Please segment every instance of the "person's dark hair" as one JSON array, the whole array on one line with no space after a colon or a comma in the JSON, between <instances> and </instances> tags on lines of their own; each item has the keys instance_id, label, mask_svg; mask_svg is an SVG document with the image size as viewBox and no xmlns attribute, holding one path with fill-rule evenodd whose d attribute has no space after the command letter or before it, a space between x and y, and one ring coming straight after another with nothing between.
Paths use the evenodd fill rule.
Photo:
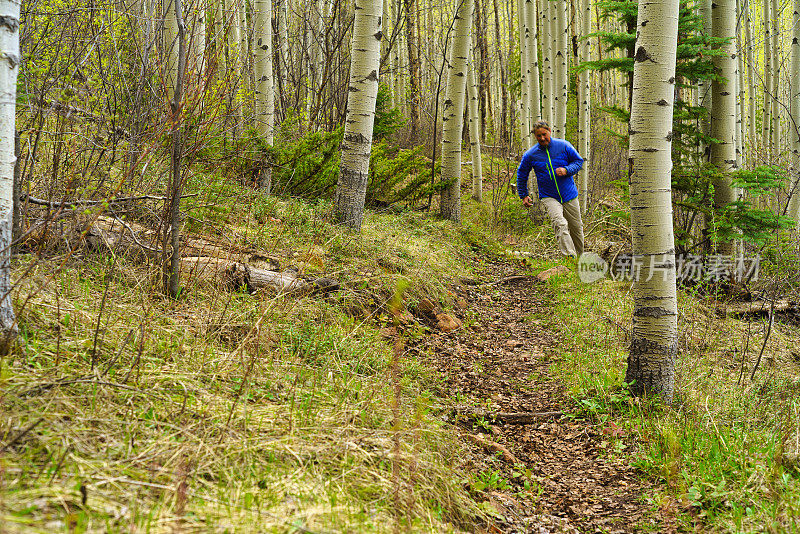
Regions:
<instances>
[{"instance_id":1,"label":"person's dark hair","mask_svg":"<svg viewBox=\"0 0 800 534\"><path fill-rule=\"evenodd\" d=\"M538 130L539 129L545 129L549 131L551 131L551 129L549 125L546 121L542 120L538 120L540 121L535 122L532 131L534 132Z\"/></svg>"}]
</instances>

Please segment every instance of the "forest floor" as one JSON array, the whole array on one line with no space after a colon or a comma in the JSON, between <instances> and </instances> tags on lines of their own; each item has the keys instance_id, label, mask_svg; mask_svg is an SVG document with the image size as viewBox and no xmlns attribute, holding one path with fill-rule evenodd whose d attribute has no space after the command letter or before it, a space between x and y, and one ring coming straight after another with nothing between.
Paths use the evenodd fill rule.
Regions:
<instances>
[{"instance_id":1,"label":"forest floor","mask_svg":"<svg viewBox=\"0 0 800 534\"><path fill-rule=\"evenodd\" d=\"M598 424L576 415L576 402L568 396L561 381L549 372L550 365L559 355L559 336L532 317L546 311L549 288L533 275L524 275L508 264L490 261L475 269L483 283L465 279L455 290L468 318L466 327L447 334L441 333L429 336L408 348L420 354L442 374L441 398L458 399L452 415L463 439L469 444L472 456L465 462L489 506L487 510L498 512L486 532L608 532L675 531L674 520L668 510L657 510L642 497L652 489L646 477L609 446L610 438L619 438L623 432L612 423ZM512 424L503 420L514 417L506 414L528 414L533 420L525 424Z\"/></svg>"}]
</instances>

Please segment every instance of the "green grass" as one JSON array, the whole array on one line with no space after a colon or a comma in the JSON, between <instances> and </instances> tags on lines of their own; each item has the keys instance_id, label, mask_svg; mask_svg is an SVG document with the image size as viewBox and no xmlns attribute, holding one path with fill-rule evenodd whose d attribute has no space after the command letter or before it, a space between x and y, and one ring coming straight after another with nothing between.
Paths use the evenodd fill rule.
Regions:
<instances>
[{"instance_id":1,"label":"green grass","mask_svg":"<svg viewBox=\"0 0 800 534\"><path fill-rule=\"evenodd\" d=\"M460 226L417 212L368 214L360 236L331 225L331 202L268 198L220 177L196 175L186 189L187 229L233 246L265 253L311 277L328 276L343 281L342 290L324 297L223 291L206 281L184 277L178 302L160 297L159 272L137 260L82 251L76 255L24 256L15 260L14 272L21 282L14 298L20 324L19 346L0 362L0 442L8 448L0 454L0 520L6 532L108 532L193 530L297 532L310 531L385 532L399 527L424 532L472 531L492 511L473 499L476 491L505 489L510 483L494 470L471 473L463 466L465 447L437 416L439 376L420 362L393 353L391 299L402 286L407 307L429 297L447 308L454 304L448 285L472 275L470 266L488 255L536 272L559 264L550 225L532 223L508 189L509 161L491 157L484 166L496 186L481 205L463 197L464 224ZM680 292L680 331L675 404L669 408L632 399L623 385L632 309L630 286L620 282L580 283L574 272L552 277L543 287L547 312L527 318L559 334L550 372L562 380L575 404L570 415L596 425L608 436L605 453L638 466L656 488L641 498L667 517L674 516L684 530L735 532L796 530L800 503L800 436L795 327L776 322L765 345L765 320L742 321L720 318L706 295ZM763 276L784 288L796 283L798 245L786 240L765 247ZM589 241L627 232L616 220L588 218ZM753 381L748 377L763 344L763 361ZM406 337L426 335L422 327L406 329ZM749 371L739 380L743 351Z\"/></svg>"},{"instance_id":2,"label":"green grass","mask_svg":"<svg viewBox=\"0 0 800 534\"><path fill-rule=\"evenodd\" d=\"M645 498L666 515L675 515L684 529L730 532L795 531L800 527L800 471L797 467L800 438L800 404L797 379L798 365L788 349L799 341L795 327L776 323L765 347L764 362L752 381L748 379L764 340L764 320L754 319L750 326L741 320L720 317L708 299L679 291L679 351L674 405L667 407L631 399L623 384L632 311L631 284L606 280L592 284L582 284L575 273L548 280L548 315L532 316L529 320L546 321L560 333L554 370L565 383L575 403L575 414L599 424L616 443L609 450L641 468L644 476L659 483L654 492ZM742 352L748 346L746 372L739 383ZM551 264L535 264L537 270Z\"/></svg>"},{"instance_id":3,"label":"green grass","mask_svg":"<svg viewBox=\"0 0 800 534\"><path fill-rule=\"evenodd\" d=\"M158 273L132 260L89 253L71 257L19 257L13 272L25 273L15 299L21 332L16 350L0 362L1 443L14 442L0 457L0 521L5 532L39 532L74 529L79 532L159 532L173 529L251 531L338 531L383 532L407 525L415 531L442 532L469 529L485 515L470 495L460 464L464 448L435 414L432 390L439 380L429 369L404 356L394 367L392 342L380 330L392 322L388 302L400 282L408 286L406 301L411 304L425 296L449 305L448 283L468 274L476 233L414 213L369 216L360 237L348 233L328 223L329 204L261 198L256 192L220 184L214 209L196 212L195 230L224 229L221 239L258 248L311 275L326 274L344 282L342 290L323 298L222 291L210 283L183 277L181 300L171 301L159 296Z\"/></svg>"}]
</instances>

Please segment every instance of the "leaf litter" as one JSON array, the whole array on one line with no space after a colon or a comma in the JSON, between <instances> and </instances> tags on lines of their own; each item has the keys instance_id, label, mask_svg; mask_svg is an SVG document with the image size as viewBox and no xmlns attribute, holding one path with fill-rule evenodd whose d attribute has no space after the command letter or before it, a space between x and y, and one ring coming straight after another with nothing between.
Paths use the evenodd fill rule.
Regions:
<instances>
[{"instance_id":1,"label":"leaf litter","mask_svg":"<svg viewBox=\"0 0 800 534\"><path fill-rule=\"evenodd\" d=\"M409 345L409 350L417 352L441 374L440 397L455 400L449 416L464 440L470 444L471 456L463 461L472 492L490 518L484 532L518 532L555 533L590 532L624 533L669 528L643 496L653 487L635 467L626 464L620 455L608 454L609 438L620 437L620 429L612 422L603 425L569 416L575 404L566 394L564 384L550 373L551 358L557 358L559 341L547 327L525 318L548 307L542 284L533 277L521 276L508 263L488 262L475 269L483 280L503 281L476 286L473 279L453 288L456 298L464 304L464 327L449 333L435 333ZM492 414L542 414L529 424L508 424Z\"/></svg>"}]
</instances>

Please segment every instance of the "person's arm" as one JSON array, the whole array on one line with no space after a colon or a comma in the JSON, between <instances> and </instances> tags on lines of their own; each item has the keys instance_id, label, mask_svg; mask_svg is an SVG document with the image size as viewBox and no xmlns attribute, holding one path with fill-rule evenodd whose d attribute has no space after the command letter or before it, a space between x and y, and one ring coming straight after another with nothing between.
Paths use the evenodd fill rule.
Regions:
<instances>
[{"instance_id":1,"label":"person's arm","mask_svg":"<svg viewBox=\"0 0 800 534\"><path fill-rule=\"evenodd\" d=\"M529 195L528 188L528 179L532 166L532 157L529 152L526 152L521 159L517 172L517 193L520 198L523 199Z\"/></svg>"},{"instance_id":2,"label":"person's arm","mask_svg":"<svg viewBox=\"0 0 800 534\"><path fill-rule=\"evenodd\" d=\"M565 168L567 172L567 175L574 175L582 168L584 161L583 159L571 144L567 141L565 141L565 151L568 164Z\"/></svg>"}]
</instances>

